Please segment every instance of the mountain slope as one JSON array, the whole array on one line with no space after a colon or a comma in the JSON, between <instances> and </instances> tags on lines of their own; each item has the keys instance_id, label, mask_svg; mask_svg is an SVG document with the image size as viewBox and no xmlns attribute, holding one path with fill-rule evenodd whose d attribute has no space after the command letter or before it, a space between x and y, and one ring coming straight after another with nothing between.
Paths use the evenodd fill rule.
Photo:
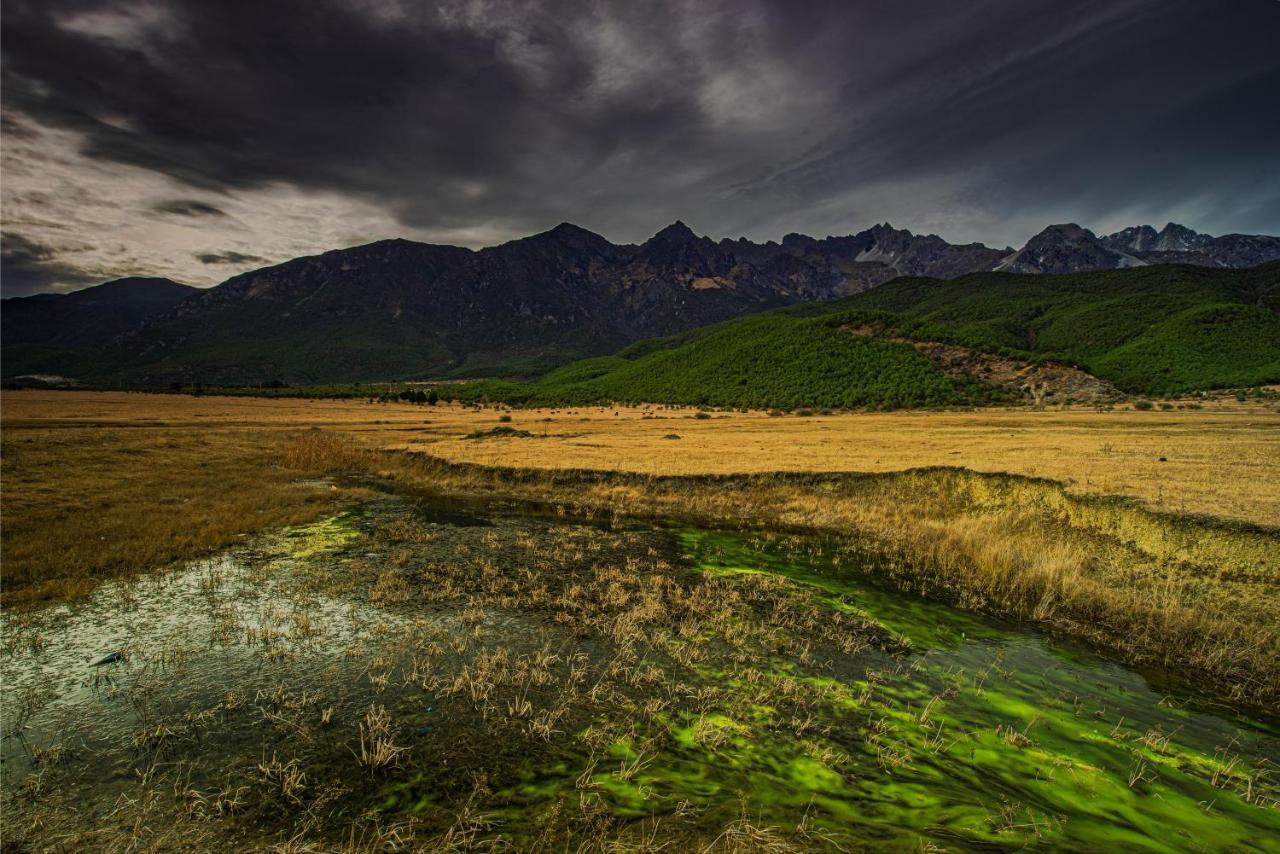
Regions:
<instances>
[{"instance_id":1,"label":"mountain slope","mask_svg":"<svg viewBox=\"0 0 1280 854\"><path fill-rule=\"evenodd\" d=\"M576 404L613 401L776 407L927 406L1006 399L1018 389L992 381L990 359L973 358L971 374L957 376L954 348L912 346L914 342L955 345L978 354L997 354L1029 367L1011 373L1019 377L1040 377L1029 366L1038 362L1063 363L1055 373L1076 388L1084 386L1074 365L1127 392L1148 394L1280 382L1280 262L1242 271L1160 266L1049 277L985 273L949 280L901 278L874 290L827 303L799 306L736 320L662 340L643 342L612 356L568 365L532 383L481 382L441 389L443 395L465 399L491 398L520 403Z\"/></svg>"},{"instance_id":2,"label":"mountain slope","mask_svg":"<svg viewBox=\"0 0 1280 854\"><path fill-rule=\"evenodd\" d=\"M1280 238L1261 235L1230 234L1217 237L1197 232L1184 226L1170 222L1159 233L1149 226L1129 228L1098 239L1103 246L1150 263L1189 263L1204 266L1237 268L1254 266L1280 258Z\"/></svg>"},{"instance_id":3,"label":"mountain slope","mask_svg":"<svg viewBox=\"0 0 1280 854\"><path fill-rule=\"evenodd\" d=\"M124 311L104 297L130 288L116 283L62 298L40 297L5 301L4 376L41 370L102 384L165 385L171 382L252 385L274 380L291 384L480 376L533 376L576 359L609 353L637 340L665 336L758 311L843 297L873 289L901 275L947 279L993 268L1017 272L1063 273L1163 263L1173 258L1229 268L1280 255L1280 238L1232 235L1217 239L1171 224L1158 233L1148 226L1100 238L1074 224L1051 226L1018 251L948 243L935 235L918 235L883 224L852 235L819 239L791 233L779 243L707 239L677 221L640 245L616 245L589 231L566 223L540 234L480 251L394 239L291 261L234 277L218 286L194 293L183 286L134 288L153 297Z\"/></svg>"},{"instance_id":4,"label":"mountain slope","mask_svg":"<svg viewBox=\"0 0 1280 854\"><path fill-rule=\"evenodd\" d=\"M994 270L1016 273L1063 274L1089 270L1112 269L1124 267L1143 266L1146 262L1130 254L1115 248L1098 238L1090 231L1074 224L1052 225L1035 236L1019 251L996 266Z\"/></svg>"},{"instance_id":5,"label":"mountain slope","mask_svg":"<svg viewBox=\"0 0 1280 854\"><path fill-rule=\"evenodd\" d=\"M200 289L162 278L131 277L65 294L42 294L4 299L0 313L0 339L4 346L4 371L6 376L34 373L63 373L69 368L75 368L84 355L101 349L117 337L136 328L147 320L171 310Z\"/></svg>"},{"instance_id":6,"label":"mountain slope","mask_svg":"<svg viewBox=\"0 0 1280 854\"><path fill-rule=\"evenodd\" d=\"M448 374L531 372L581 356L608 352L634 340L699 326L752 311L836 295L839 278L828 270L803 264L785 274L740 263L677 223L639 247L618 247L589 232L566 224L543 234L480 251L394 240L328 253L245 274L203 294L120 340L106 355L107 377L154 383L195 380L234 384L276 379L292 382L381 379Z\"/></svg>"},{"instance_id":7,"label":"mountain slope","mask_svg":"<svg viewBox=\"0 0 1280 854\"><path fill-rule=\"evenodd\" d=\"M985 402L1001 397L974 382L950 378L910 345L860 337L834 330L824 318L801 318L772 312L723 323L696 334L619 354L575 363L553 372L537 382L521 383L492 380L439 388L442 397L467 400L489 399L521 404L576 405L615 402L640 403L649 402L755 408L838 407L920 407Z\"/></svg>"},{"instance_id":8,"label":"mountain slope","mask_svg":"<svg viewBox=\"0 0 1280 854\"><path fill-rule=\"evenodd\" d=\"M942 328L952 340L981 349L1068 361L1135 393L1166 393L1280 381L1280 262L1243 270L1216 270L1185 266L1161 266L1050 277L974 275L951 281L905 280L839 304L844 308L891 311L909 320Z\"/></svg>"}]
</instances>

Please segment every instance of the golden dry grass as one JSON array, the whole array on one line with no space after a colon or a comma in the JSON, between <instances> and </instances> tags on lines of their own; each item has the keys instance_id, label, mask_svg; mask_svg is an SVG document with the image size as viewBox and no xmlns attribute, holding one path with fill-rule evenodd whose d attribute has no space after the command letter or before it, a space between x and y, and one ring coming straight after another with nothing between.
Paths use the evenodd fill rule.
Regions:
<instances>
[{"instance_id":1,"label":"golden dry grass","mask_svg":"<svg viewBox=\"0 0 1280 854\"><path fill-rule=\"evenodd\" d=\"M290 445L288 432L247 428L199 430L183 427L24 423L16 426L6 422L3 427L3 520L0 577L4 604L75 597L89 591L102 579L209 552L259 529L306 521L368 494L361 489L301 482L310 471L303 460L295 467L281 464Z\"/></svg>"},{"instance_id":2,"label":"golden dry grass","mask_svg":"<svg viewBox=\"0 0 1280 854\"><path fill-rule=\"evenodd\" d=\"M1152 508L1172 512L1216 515L1272 525L1280 524L1280 413L1258 405L1233 404L1204 409L1144 412L1128 409L1111 412L992 409L966 413L895 412L805 417L770 417L762 413L717 414L708 420L693 419L691 411L654 410L647 420L639 410L574 410L575 414L514 411L509 426L535 433L539 438L462 439L460 435L416 434L387 446L422 451L453 461L519 467L566 467L617 470L651 474L717 474L777 471L835 471L886 472L933 466L956 466L984 472L1003 472L1058 479L1077 494L1119 495L1140 499ZM494 415L470 412L458 426L442 420L437 431L476 429L473 422L491 423Z\"/></svg>"},{"instance_id":3,"label":"golden dry grass","mask_svg":"<svg viewBox=\"0 0 1280 854\"><path fill-rule=\"evenodd\" d=\"M1208 514L1273 526L1280 524L1280 416L1273 404L1212 401L1199 410L1117 411L992 409L969 412L905 412L774 418L762 413L720 413L700 421L691 409L638 408L512 411L506 426L534 434L534 438L464 438L499 425L497 412L444 405L433 407L351 401L281 400L94 392L8 391L3 395L3 429L128 426L172 430L280 432L315 426L348 434L365 447L425 452L450 461L522 468L586 468L654 474L716 474L776 471L837 471L886 472L941 465L1043 477L1061 481L1074 494L1116 495L1139 499L1151 508L1174 513Z\"/></svg>"},{"instance_id":4,"label":"golden dry grass","mask_svg":"<svg viewBox=\"0 0 1280 854\"><path fill-rule=\"evenodd\" d=\"M306 473L353 468L397 480L406 486L456 492L485 492L569 503L597 511L776 525L867 537L899 555L903 584L953 598L962 605L1034 619L1118 650L1127 660L1191 668L1245 701L1280 696L1277 639L1275 615L1276 534L1165 518L1111 503L1077 499L1080 492L1136 497L1154 510L1208 514L1275 526L1280 513L1280 415L1260 404L1218 403L1201 410L1091 412L1003 410L772 418L755 412L697 419L689 409L516 411L506 423L492 410L326 401L30 391L4 394L4 584L23 598L74 593L97 578L216 547L247 531L305 518L345 497L292 483ZM818 481L753 476L729 485L696 478L663 482L651 476L780 471L892 471L935 465L1048 477L1068 484L980 477L960 471ZM499 425L534 434L525 438L464 438ZM558 469L595 468L646 475L584 478Z\"/></svg>"}]
</instances>

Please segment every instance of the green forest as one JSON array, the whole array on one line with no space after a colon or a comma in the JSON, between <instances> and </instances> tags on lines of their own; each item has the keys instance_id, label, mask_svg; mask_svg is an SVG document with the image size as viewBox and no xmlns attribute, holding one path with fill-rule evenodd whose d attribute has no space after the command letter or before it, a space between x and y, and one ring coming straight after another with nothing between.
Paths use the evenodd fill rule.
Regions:
<instances>
[{"instance_id":1,"label":"green forest","mask_svg":"<svg viewBox=\"0 0 1280 854\"><path fill-rule=\"evenodd\" d=\"M573 405L644 402L756 408L888 408L944 406L998 402L1002 393L974 378L949 378L912 346L884 338L945 342L1028 361L1057 361L1079 367L1135 395L1161 395L1280 382L1280 262L1245 270L1217 270L1185 266L1165 266L1054 276L982 273L951 280L903 278L846 299L798 306L746 317L667 338L637 343L611 356L578 361L529 382L488 380L439 387L446 399L503 401L516 405ZM879 337L855 337L840 327L863 325L879 329Z\"/></svg>"}]
</instances>

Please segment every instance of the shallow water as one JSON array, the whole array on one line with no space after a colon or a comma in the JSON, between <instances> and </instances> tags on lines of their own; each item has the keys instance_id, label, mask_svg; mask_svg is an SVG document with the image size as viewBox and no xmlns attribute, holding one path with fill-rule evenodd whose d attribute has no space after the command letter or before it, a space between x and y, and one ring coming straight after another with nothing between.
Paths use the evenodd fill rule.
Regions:
<instances>
[{"instance_id":1,"label":"shallow water","mask_svg":"<svg viewBox=\"0 0 1280 854\"><path fill-rule=\"evenodd\" d=\"M343 661L345 650L359 648L369 636L405 622L405 618L364 604L300 589L295 571L339 552L356 536L350 518L342 517L289 530L248 547L134 580L105 584L87 598L36 612L0 615L4 701L0 706L0 759L10 780L29 771L47 751L85 755L112 751L153 724L170 723L187 711L211 707L225 700L230 691L241 699L282 681L318 686L346 680L352 667Z\"/></svg>"},{"instance_id":2,"label":"shallow water","mask_svg":"<svg viewBox=\"0 0 1280 854\"><path fill-rule=\"evenodd\" d=\"M687 838L712 839L737 816L758 827L812 827L801 843L896 850L1045 847L1061 850L1280 850L1279 732L1267 723L1216 711L1192 698L1163 694L1140 673L1047 638L1029 627L1001 623L882 587L869 557L818 541L661 526L620 533L597 521L438 499L384 506L261 537L217 557L129 583L108 583L84 600L31 614L0 613L2 760L8 808L16 809L12 782L54 768L58 789L88 827L106 823L120 811L118 797L176 767L192 791L237 791L225 771L264 763L278 748L311 757L311 794L327 772L345 782L351 811L429 817L458 807L442 789L438 757L469 745L494 785L484 807L502 838L519 849L536 838L545 817L594 797L616 822L667 820ZM656 549L680 561L674 572L741 581L766 573L818 592L823 608L865 615L910 644L905 654L869 650L807 662L761 648L754 679L788 681L821 696L811 725L752 701L743 673L711 655L695 667L694 680L740 694L735 702L695 714L677 702L611 744L604 759L581 744L588 721L569 715L558 738L546 744L486 744L494 719L477 718L469 704L424 694L408 674L422 664L450 674L496 646L526 651L553 639L563 653L600 657L600 642L575 640L535 609L491 608L477 626L460 621L460 605L382 602L368 592L373 579L443 562L490 561L510 572L547 572L548 553L591 563L652 558ZM395 770L379 778L350 767L357 724L372 701L391 709L408 752ZM524 553L520 549L574 531L569 550ZM421 537L390 541L382 533L409 519ZM281 821L287 811L246 815L243 823ZM122 660L95 668L93 662L115 651ZM621 705L602 714L628 717L635 709Z\"/></svg>"}]
</instances>

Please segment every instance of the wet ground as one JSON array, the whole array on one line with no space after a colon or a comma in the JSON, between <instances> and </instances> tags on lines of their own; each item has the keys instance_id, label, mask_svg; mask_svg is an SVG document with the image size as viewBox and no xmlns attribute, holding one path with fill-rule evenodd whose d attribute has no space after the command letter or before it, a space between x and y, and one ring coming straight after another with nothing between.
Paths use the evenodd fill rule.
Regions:
<instances>
[{"instance_id":1,"label":"wet ground","mask_svg":"<svg viewBox=\"0 0 1280 854\"><path fill-rule=\"evenodd\" d=\"M1037 846L1063 850L1280 850L1280 734L1271 726L1154 689L1149 678L1023 628L996 623L878 586L874 558L850 544L671 527L619 528L542 509L532 514L479 505L388 498L341 517L252 539L218 557L101 589L72 605L0 615L5 839L16 849L331 848L644 848L956 850Z\"/></svg>"}]
</instances>

